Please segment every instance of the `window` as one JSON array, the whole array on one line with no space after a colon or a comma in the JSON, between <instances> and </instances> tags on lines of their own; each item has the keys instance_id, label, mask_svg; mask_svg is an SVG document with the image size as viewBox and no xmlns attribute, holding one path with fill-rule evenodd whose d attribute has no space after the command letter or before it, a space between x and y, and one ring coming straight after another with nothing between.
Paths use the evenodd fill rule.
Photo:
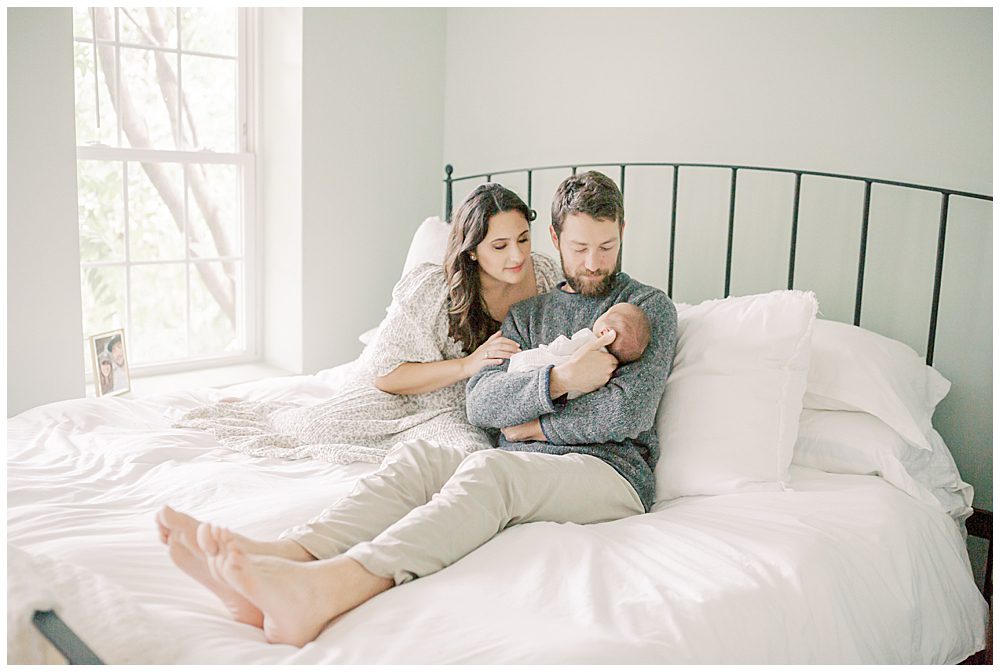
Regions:
<instances>
[{"instance_id":1,"label":"window","mask_svg":"<svg viewBox=\"0 0 1000 672\"><path fill-rule=\"evenodd\" d=\"M252 10L229 8L74 8L76 115L83 327L85 336L123 327L132 372L156 373L255 359L257 354L254 274L254 158L252 152Z\"/></svg>"}]
</instances>

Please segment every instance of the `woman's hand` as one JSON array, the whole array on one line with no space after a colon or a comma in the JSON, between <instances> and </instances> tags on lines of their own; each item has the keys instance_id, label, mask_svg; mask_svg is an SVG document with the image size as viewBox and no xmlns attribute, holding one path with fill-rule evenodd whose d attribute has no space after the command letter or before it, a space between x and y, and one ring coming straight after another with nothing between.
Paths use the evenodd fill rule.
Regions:
<instances>
[{"instance_id":1,"label":"woman's hand","mask_svg":"<svg viewBox=\"0 0 1000 672\"><path fill-rule=\"evenodd\" d=\"M463 367L467 378L474 375L484 367L502 363L503 359L508 359L513 355L520 352L520 346L512 340L502 336L500 330L493 334L471 354L462 359Z\"/></svg>"}]
</instances>

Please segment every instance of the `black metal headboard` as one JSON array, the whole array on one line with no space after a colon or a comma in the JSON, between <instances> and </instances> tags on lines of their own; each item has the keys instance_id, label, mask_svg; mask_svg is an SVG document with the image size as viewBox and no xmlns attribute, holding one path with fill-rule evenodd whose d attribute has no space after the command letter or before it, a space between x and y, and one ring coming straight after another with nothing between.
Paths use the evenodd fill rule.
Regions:
<instances>
[{"instance_id":1,"label":"black metal headboard","mask_svg":"<svg viewBox=\"0 0 1000 672\"><path fill-rule=\"evenodd\" d=\"M626 167L673 167L673 177L667 295L673 296L673 288L679 176L682 168L712 168L729 170L731 174L729 203L728 232L724 288L724 297L730 294L737 186L739 171L781 173L794 175L795 183L791 209L792 217L787 282L788 289L793 289L802 175L864 183L864 198L861 216L861 229L854 308L854 325L860 325L871 200L872 185L877 184L938 193L941 197L935 270L926 358L928 366L933 364L950 198L958 197L992 202L993 196L938 187L873 178L804 170L763 167L697 163L605 162L512 169L454 177L452 165L445 165L445 219L450 222L453 205L453 183L484 178L488 183L494 176L525 174L527 179L526 203L532 207L532 174L544 171L571 170L574 176L579 168L604 168L617 165L620 169L619 186L624 196L626 185Z\"/></svg>"}]
</instances>

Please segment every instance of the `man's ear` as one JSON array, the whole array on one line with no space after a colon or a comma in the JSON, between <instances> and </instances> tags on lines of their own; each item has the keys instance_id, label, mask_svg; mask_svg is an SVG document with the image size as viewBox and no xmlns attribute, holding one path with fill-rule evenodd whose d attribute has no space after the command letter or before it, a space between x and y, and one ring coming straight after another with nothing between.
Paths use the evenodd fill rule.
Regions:
<instances>
[{"instance_id":1,"label":"man's ear","mask_svg":"<svg viewBox=\"0 0 1000 672\"><path fill-rule=\"evenodd\" d=\"M625 225L626 227L626 222L624 219L621 221L620 228L620 235L623 236Z\"/></svg>"},{"instance_id":2,"label":"man's ear","mask_svg":"<svg viewBox=\"0 0 1000 672\"><path fill-rule=\"evenodd\" d=\"M557 251L559 250L559 238L554 226L550 224L549 230L552 242L554 246Z\"/></svg>"}]
</instances>

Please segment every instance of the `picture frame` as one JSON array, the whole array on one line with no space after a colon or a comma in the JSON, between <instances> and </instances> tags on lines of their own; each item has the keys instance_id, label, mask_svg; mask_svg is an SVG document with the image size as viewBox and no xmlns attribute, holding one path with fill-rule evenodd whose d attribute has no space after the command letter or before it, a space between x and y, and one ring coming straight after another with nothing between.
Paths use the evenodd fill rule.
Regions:
<instances>
[{"instance_id":1,"label":"picture frame","mask_svg":"<svg viewBox=\"0 0 1000 672\"><path fill-rule=\"evenodd\" d=\"M93 335L89 337L90 350L93 363L94 387L97 396L115 396L127 393L131 388L131 382L126 351L124 329L119 328L114 330Z\"/></svg>"}]
</instances>

